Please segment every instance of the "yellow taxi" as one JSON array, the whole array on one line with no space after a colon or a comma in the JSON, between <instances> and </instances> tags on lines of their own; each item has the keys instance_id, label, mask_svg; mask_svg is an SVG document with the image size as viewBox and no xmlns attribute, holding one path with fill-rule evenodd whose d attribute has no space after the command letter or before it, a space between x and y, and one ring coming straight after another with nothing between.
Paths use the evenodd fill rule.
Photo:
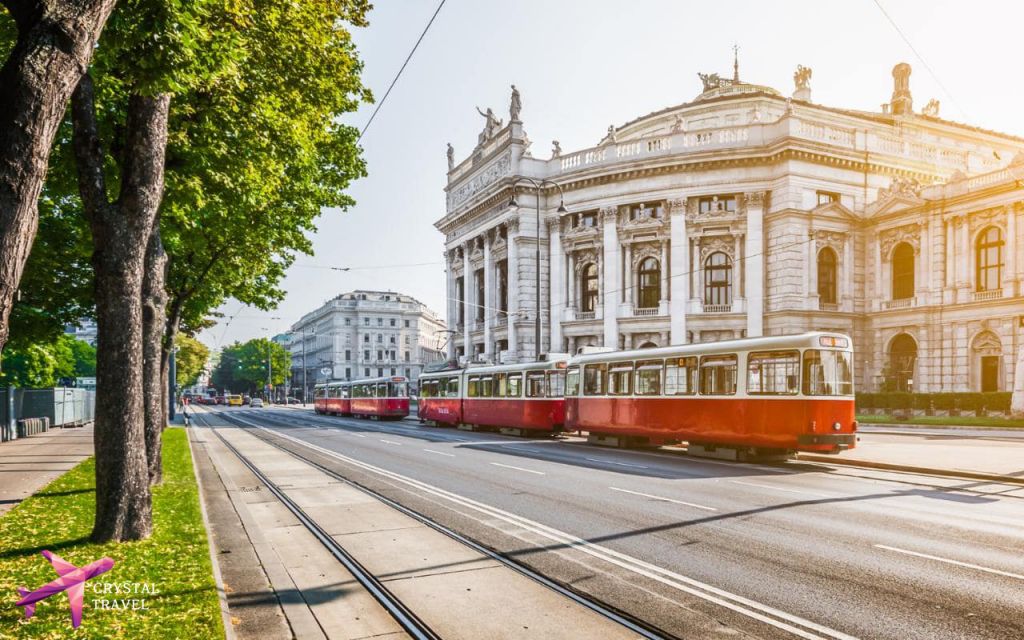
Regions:
<instances>
[{"instance_id":1,"label":"yellow taxi","mask_svg":"<svg viewBox=\"0 0 1024 640\"><path fill-rule=\"evenodd\" d=\"M233 394L227 396L227 404L230 406L243 406L243 396L239 394Z\"/></svg>"}]
</instances>

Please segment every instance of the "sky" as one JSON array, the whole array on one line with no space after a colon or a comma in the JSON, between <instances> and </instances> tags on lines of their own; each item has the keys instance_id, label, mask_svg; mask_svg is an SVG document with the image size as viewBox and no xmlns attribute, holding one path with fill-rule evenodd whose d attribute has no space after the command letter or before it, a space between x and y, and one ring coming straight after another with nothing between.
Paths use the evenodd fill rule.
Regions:
<instances>
[{"instance_id":1,"label":"sky","mask_svg":"<svg viewBox=\"0 0 1024 640\"><path fill-rule=\"evenodd\" d=\"M1024 84L1019 79L1021 4L1012 1L824 0L734 1L644 0L448 0L361 142L369 175L350 188L357 204L345 212L325 208L313 240L315 256L299 256L282 284L289 294L276 310L263 312L231 300L219 310L226 316L199 338L212 347L285 332L299 318L340 293L357 289L392 290L412 295L443 316L445 310L444 237L432 225L445 214L446 143L453 143L457 163L469 154L484 123L474 107L491 108L507 122L510 84L516 84L522 95L522 118L536 157L549 157L552 139L559 140L564 153L596 145L610 124L620 125L641 115L692 100L702 91L697 72L732 75L733 45L739 45L740 79L791 94L796 65L812 67L812 101L829 106L878 111L892 93L891 67L900 62L911 63L914 106L918 112L931 97L941 100L941 117L1024 137ZM438 0L380 0L369 16L370 25L352 34L364 64L364 82L380 100L437 6ZM375 105L367 105L342 120L362 130ZM913 48L886 18L883 7Z\"/></svg>"}]
</instances>

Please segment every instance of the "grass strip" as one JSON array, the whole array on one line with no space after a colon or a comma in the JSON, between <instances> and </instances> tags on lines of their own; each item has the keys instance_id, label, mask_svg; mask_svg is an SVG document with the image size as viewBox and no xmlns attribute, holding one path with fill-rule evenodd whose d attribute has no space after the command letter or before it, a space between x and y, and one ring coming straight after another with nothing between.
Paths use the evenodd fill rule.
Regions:
<instances>
[{"instance_id":1,"label":"grass strip","mask_svg":"<svg viewBox=\"0 0 1024 640\"><path fill-rule=\"evenodd\" d=\"M0 608L0 638L83 638L128 639L171 638L214 639L224 635L186 431L172 427L164 432L163 456L164 482L153 490L154 532L149 539L136 542L96 544L89 541L95 510L94 459L84 461L23 502L0 519L0 590L4 603ZM83 622L77 630L72 629L67 595L59 594L37 604L35 617L25 620L22 607L15 607L17 585L33 590L58 577L40 552L47 549L80 567L106 555L116 562L112 570L85 583ZM148 588L155 593L125 593ZM126 608L112 608L127 599ZM119 587L122 593L102 593Z\"/></svg>"},{"instance_id":2,"label":"grass strip","mask_svg":"<svg viewBox=\"0 0 1024 640\"><path fill-rule=\"evenodd\" d=\"M858 415L856 419L862 424L896 424L950 426L969 426L1015 428L1024 428L1024 420L992 417L964 416L914 416L902 421L890 415Z\"/></svg>"}]
</instances>

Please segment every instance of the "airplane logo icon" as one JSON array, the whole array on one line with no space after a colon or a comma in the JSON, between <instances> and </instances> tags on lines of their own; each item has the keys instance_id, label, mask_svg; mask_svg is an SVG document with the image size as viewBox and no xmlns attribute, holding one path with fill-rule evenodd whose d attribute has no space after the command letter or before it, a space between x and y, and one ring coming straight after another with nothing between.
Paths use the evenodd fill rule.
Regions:
<instances>
[{"instance_id":1,"label":"airplane logo icon","mask_svg":"<svg viewBox=\"0 0 1024 640\"><path fill-rule=\"evenodd\" d=\"M59 577L51 582L31 592L24 587L18 587L18 592L22 597L15 605L24 607L26 619L34 616L36 603L66 590L69 599L73 626L76 629L81 623L85 582L110 570L114 565L114 559L105 557L79 568L45 549L42 554L52 565Z\"/></svg>"}]
</instances>

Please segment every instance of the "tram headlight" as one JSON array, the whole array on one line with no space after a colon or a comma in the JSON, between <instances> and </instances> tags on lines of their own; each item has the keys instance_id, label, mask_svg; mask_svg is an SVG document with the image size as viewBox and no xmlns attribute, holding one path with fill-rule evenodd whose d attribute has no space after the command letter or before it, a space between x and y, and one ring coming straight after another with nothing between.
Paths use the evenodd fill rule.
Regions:
<instances>
[{"instance_id":1,"label":"tram headlight","mask_svg":"<svg viewBox=\"0 0 1024 640\"><path fill-rule=\"evenodd\" d=\"M832 427L834 431L838 431L841 430L841 423L837 421L833 423Z\"/></svg>"}]
</instances>

